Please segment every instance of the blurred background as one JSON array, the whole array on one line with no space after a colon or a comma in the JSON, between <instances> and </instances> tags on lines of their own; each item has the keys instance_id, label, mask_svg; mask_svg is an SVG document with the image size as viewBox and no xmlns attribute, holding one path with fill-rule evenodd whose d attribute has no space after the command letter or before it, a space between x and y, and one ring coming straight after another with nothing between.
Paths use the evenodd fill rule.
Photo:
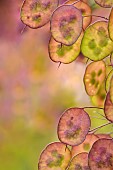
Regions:
<instances>
[{"instance_id":1,"label":"blurred background","mask_svg":"<svg viewBox=\"0 0 113 170\"><path fill-rule=\"evenodd\" d=\"M42 28L34 30L27 27L21 35L21 30L25 27L20 20L20 8L22 4L23 0L0 0L0 169L5 170L7 169L12 170L37 170L38 159L43 148L49 143L54 141L58 141L57 136L57 124L60 116L63 111L70 107L79 106L77 107L90 106L93 104L91 99L86 94L83 83L83 77L86 66L83 62L76 61L68 65L61 64L60 68L58 70L58 64L51 61L48 54L48 43L50 35L49 23ZM94 1L89 2L96 13L100 14L104 11L95 7Z\"/></svg>"}]
</instances>

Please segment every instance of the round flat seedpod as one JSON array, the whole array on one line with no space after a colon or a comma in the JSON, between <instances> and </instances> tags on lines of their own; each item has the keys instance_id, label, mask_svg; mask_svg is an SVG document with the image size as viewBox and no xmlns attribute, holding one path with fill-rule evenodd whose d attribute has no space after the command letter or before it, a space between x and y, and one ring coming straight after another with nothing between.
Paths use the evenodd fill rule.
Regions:
<instances>
[{"instance_id":1,"label":"round flat seedpod","mask_svg":"<svg viewBox=\"0 0 113 170\"><path fill-rule=\"evenodd\" d=\"M104 8L111 8L113 5L113 0L95 0L95 2L99 5Z\"/></svg>"},{"instance_id":2,"label":"round flat seedpod","mask_svg":"<svg viewBox=\"0 0 113 170\"><path fill-rule=\"evenodd\" d=\"M51 19L51 32L53 37L56 41L66 45L70 45L74 44L76 40L77 40L80 35L82 31L82 22L83 20L81 11L74 7L75 6L69 5L63 5L59 7L54 11L54 12Z\"/></svg>"},{"instance_id":3,"label":"round flat seedpod","mask_svg":"<svg viewBox=\"0 0 113 170\"><path fill-rule=\"evenodd\" d=\"M25 0L22 6L21 11L21 19L24 24L32 28L39 28L43 26L49 22L52 12L55 10L58 5L58 0Z\"/></svg>"},{"instance_id":4,"label":"round flat seedpod","mask_svg":"<svg viewBox=\"0 0 113 170\"><path fill-rule=\"evenodd\" d=\"M66 64L70 63L75 60L78 56L80 52L80 48L81 42L83 35L83 31L80 36L76 42L72 45L71 46L67 46L57 42L51 37L49 44L49 54L52 61L56 62L60 62Z\"/></svg>"},{"instance_id":5,"label":"round flat seedpod","mask_svg":"<svg viewBox=\"0 0 113 170\"><path fill-rule=\"evenodd\" d=\"M85 56L91 60L96 61L101 60L109 55L110 55L113 50L113 41L111 41L110 37L109 39L108 30L108 23L105 21L98 21L94 23L87 28L84 33L84 38L83 36L81 47L81 51L83 54Z\"/></svg>"},{"instance_id":6,"label":"round flat seedpod","mask_svg":"<svg viewBox=\"0 0 113 170\"><path fill-rule=\"evenodd\" d=\"M87 16L89 17L84 17L83 20L83 27L84 31L86 28L91 22L92 17L91 16L92 11L90 6L84 2L80 1L74 4L74 6L79 9L82 13L83 16ZM73 4L73 3L77 1L74 0L70 0L65 3L67 4Z\"/></svg>"},{"instance_id":7,"label":"round flat seedpod","mask_svg":"<svg viewBox=\"0 0 113 170\"><path fill-rule=\"evenodd\" d=\"M112 122L113 122L113 103L112 103L110 98L110 94L108 91L108 94L107 94L104 106L104 110L106 118Z\"/></svg>"},{"instance_id":8,"label":"round flat seedpod","mask_svg":"<svg viewBox=\"0 0 113 170\"><path fill-rule=\"evenodd\" d=\"M69 166L67 170L90 170L88 164L88 153L82 152L84 153L81 153L79 154L74 157L73 158L71 161Z\"/></svg>"},{"instance_id":9,"label":"round flat seedpod","mask_svg":"<svg viewBox=\"0 0 113 170\"><path fill-rule=\"evenodd\" d=\"M110 86L110 97L112 104L113 102L113 76L111 77Z\"/></svg>"},{"instance_id":10,"label":"round flat seedpod","mask_svg":"<svg viewBox=\"0 0 113 170\"><path fill-rule=\"evenodd\" d=\"M113 40L113 8L111 9L110 16L109 16L108 31L109 31L109 35L111 39ZM113 1L113 0L112 0ZM113 2L112 3L113 3Z\"/></svg>"},{"instance_id":11,"label":"round flat seedpod","mask_svg":"<svg viewBox=\"0 0 113 170\"><path fill-rule=\"evenodd\" d=\"M92 96L91 95L91 100L93 104L94 105L98 107L104 107L104 103L106 96L105 83L106 82L103 82L99 89L98 93L96 95Z\"/></svg>"},{"instance_id":12,"label":"round flat seedpod","mask_svg":"<svg viewBox=\"0 0 113 170\"><path fill-rule=\"evenodd\" d=\"M86 137L85 141L81 144L77 146L73 146L71 151L72 157L82 152L87 152L88 154L94 142L98 140L98 137L96 135L92 134L88 134Z\"/></svg>"},{"instance_id":13,"label":"round flat seedpod","mask_svg":"<svg viewBox=\"0 0 113 170\"><path fill-rule=\"evenodd\" d=\"M106 69L104 61L96 61L98 62L93 62L88 65L85 72L84 77L84 83L86 91L88 95L92 96L96 95L99 89L105 78L106 73Z\"/></svg>"},{"instance_id":14,"label":"round flat seedpod","mask_svg":"<svg viewBox=\"0 0 113 170\"><path fill-rule=\"evenodd\" d=\"M71 108L67 110L66 110L61 117L58 124L58 136L61 142L65 143L72 146L81 144L85 139L87 134L88 134L88 132L90 128L90 124L91 124L89 116L82 108Z\"/></svg>"},{"instance_id":15,"label":"round flat seedpod","mask_svg":"<svg viewBox=\"0 0 113 170\"><path fill-rule=\"evenodd\" d=\"M106 92L108 92L109 91L111 79L113 75L113 70L111 70L107 77L105 84Z\"/></svg>"},{"instance_id":16,"label":"round flat seedpod","mask_svg":"<svg viewBox=\"0 0 113 170\"><path fill-rule=\"evenodd\" d=\"M110 61L113 68L113 52L110 57Z\"/></svg>"},{"instance_id":17,"label":"round flat seedpod","mask_svg":"<svg viewBox=\"0 0 113 170\"><path fill-rule=\"evenodd\" d=\"M65 144L59 142L55 142L50 144L43 150L43 151L40 157L38 165L39 170L64 170L66 169L71 158L70 150L68 148Z\"/></svg>"},{"instance_id":18,"label":"round flat seedpod","mask_svg":"<svg viewBox=\"0 0 113 170\"><path fill-rule=\"evenodd\" d=\"M113 168L113 141L112 139L108 139L102 138L104 139L100 139L95 142L92 147L92 148L89 153L89 166L91 170L112 170Z\"/></svg>"}]
</instances>

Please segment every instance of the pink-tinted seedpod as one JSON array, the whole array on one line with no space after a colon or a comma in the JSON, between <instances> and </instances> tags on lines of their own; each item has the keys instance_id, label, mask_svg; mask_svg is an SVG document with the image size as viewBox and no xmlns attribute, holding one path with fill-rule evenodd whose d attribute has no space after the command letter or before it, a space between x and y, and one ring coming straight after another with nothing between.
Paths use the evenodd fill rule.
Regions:
<instances>
[{"instance_id":1,"label":"pink-tinted seedpod","mask_svg":"<svg viewBox=\"0 0 113 170\"><path fill-rule=\"evenodd\" d=\"M84 110L85 109L79 108L71 108L67 110L66 110L61 117L58 124L58 136L60 140L60 141L64 143L72 146L81 144L85 139L87 134L88 134L88 132L90 128L90 124L91 124L89 116Z\"/></svg>"},{"instance_id":2,"label":"pink-tinted seedpod","mask_svg":"<svg viewBox=\"0 0 113 170\"><path fill-rule=\"evenodd\" d=\"M102 138L104 139L100 139L95 142L92 147L89 153L89 165L91 170L113 170L113 140L111 139Z\"/></svg>"},{"instance_id":3,"label":"pink-tinted seedpod","mask_svg":"<svg viewBox=\"0 0 113 170\"><path fill-rule=\"evenodd\" d=\"M43 150L43 151L40 157L38 165L39 170L64 170L66 169L71 158L70 150L68 148L65 144L59 142L55 142L50 144Z\"/></svg>"},{"instance_id":4,"label":"pink-tinted seedpod","mask_svg":"<svg viewBox=\"0 0 113 170\"><path fill-rule=\"evenodd\" d=\"M59 7L53 12L53 14L51 20L51 32L53 37L56 41L61 43L65 45L71 45L75 43L80 35L82 31L82 24L83 20L81 11L75 7L71 5L63 5Z\"/></svg>"}]
</instances>

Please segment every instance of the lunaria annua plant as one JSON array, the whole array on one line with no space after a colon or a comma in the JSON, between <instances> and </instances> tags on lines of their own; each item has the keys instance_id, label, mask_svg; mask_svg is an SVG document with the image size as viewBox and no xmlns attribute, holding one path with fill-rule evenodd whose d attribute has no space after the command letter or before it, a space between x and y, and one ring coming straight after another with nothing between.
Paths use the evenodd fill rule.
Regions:
<instances>
[{"instance_id":1,"label":"lunaria annua plant","mask_svg":"<svg viewBox=\"0 0 113 170\"><path fill-rule=\"evenodd\" d=\"M113 170L113 141L112 137L113 131L113 65L113 0L95 0L95 4L99 7L103 8L109 8L109 18L92 14L92 9L87 0L73 0L63 1L62 6L58 0L25 0L22 5L20 17L25 26L35 29L43 26L48 23L50 24L51 37L48 45L49 55L51 60L60 64L62 63L67 64L72 62L81 56L83 62L87 60L86 68L83 79L85 89L95 107L74 108L70 108L63 112L59 120L57 132L60 142L54 142L48 145L41 153L38 165L38 170ZM95 22L91 23L93 17L101 18ZM94 124L94 119L97 119Z\"/></svg>"}]
</instances>

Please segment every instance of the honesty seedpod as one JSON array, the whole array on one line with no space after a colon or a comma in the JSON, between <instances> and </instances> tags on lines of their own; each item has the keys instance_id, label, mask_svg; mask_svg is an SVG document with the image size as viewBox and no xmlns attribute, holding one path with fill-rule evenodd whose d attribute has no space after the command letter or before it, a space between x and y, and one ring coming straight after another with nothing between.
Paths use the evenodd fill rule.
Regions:
<instances>
[{"instance_id":1,"label":"honesty seedpod","mask_svg":"<svg viewBox=\"0 0 113 170\"><path fill-rule=\"evenodd\" d=\"M96 3L102 7L107 8L111 8L113 5L113 0L95 0Z\"/></svg>"},{"instance_id":2,"label":"honesty seedpod","mask_svg":"<svg viewBox=\"0 0 113 170\"><path fill-rule=\"evenodd\" d=\"M110 82L110 97L112 104L113 102L113 75Z\"/></svg>"},{"instance_id":3,"label":"honesty seedpod","mask_svg":"<svg viewBox=\"0 0 113 170\"><path fill-rule=\"evenodd\" d=\"M53 11L55 10L58 5L58 0L45 0L47 1L43 0L25 0L23 3L21 10L21 19L24 24L32 28L39 28L43 26L49 22Z\"/></svg>"},{"instance_id":4,"label":"honesty seedpod","mask_svg":"<svg viewBox=\"0 0 113 170\"><path fill-rule=\"evenodd\" d=\"M66 64L67 64L75 60L78 56L80 52L80 48L81 42L83 35L83 31L80 36L76 42L72 45L71 46L67 46L57 42L51 37L49 44L49 54L52 61L56 62L60 62Z\"/></svg>"},{"instance_id":5,"label":"honesty seedpod","mask_svg":"<svg viewBox=\"0 0 113 170\"><path fill-rule=\"evenodd\" d=\"M113 75L113 70L111 70L107 77L106 82L105 80L105 84L106 92L108 92L109 91L111 79Z\"/></svg>"},{"instance_id":6,"label":"honesty seedpod","mask_svg":"<svg viewBox=\"0 0 113 170\"><path fill-rule=\"evenodd\" d=\"M75 6L69 5L63 5L59 7L53 12L53 14L51 20L51 32L53 37L56 41L61 43L65 45L70 45L74 44L76 40L77 40L80 35L82 31L82 26L83 20L81 11L74 7Z\"/></svg>"},{"instance_id":7,"label":"honesty seedpod","mask_svg":"<svg viewBox=\"0 0 113 170\"><path fill-rule=\"evenodd\" d=\"M85 139L87 134L88 134L88 132L90 128L90 124L91 124L89 116L82 108L71 108L67 110L66 110L61 117L58 124L58 136L60 141L64 143L72 146L81 144Z\"/></svg>"},{"instance_id":8,"label":"honesty seedpod","mask_svg":"<svg viewBox=\"0 0 113 170\"><path fill-rule=\"evenodd\" d=\"M96 95L99 90L99 89L103 82L104 81L106 72L105 73L106 69L104 61L96 61L98 62L93 62L88 65L85 71L84 78L84 83L86 91L88 95L92 96Z\"/></svg>"},{"instance_id":9,"label":"honesty seedpod","mask_svg":"<svg viewBox=\"0 0 113 170\"><path fill-rule=\"evenodd\" d=\"M112 170L113 168L113 141L112 139L108 139L102 138L104 139L100 139L95 142L92 147L89 153L89 164L90 170Z\"/></svg>"},{"instance_id":10,"label":"honesty seedpod","mask_svg":"<svg viewBox=\"0 0 113 170\"><path fill-rule=\"evenodd\" d=\"M44 150L41 155L39 161L38 166L39 170L64 170L66 169L71 158L70 150L68 148L65 144L59 142L56 142L49 144Z\"/></svg>"},{"instance_id":11,"label":"honesty seedpod","mask_svg":"<svg viewBox=\"0 0 113 170\"><path fill-rule=\"evenodd\" d=\"M86 137L85 141L81 144L77 146L73 146L71 151L72 157L82 152L87 152L88 154L94 142L98 140L98 137L96 135L92 134L88 134Z\"/></svg>"},{"instance_id":12,"label":"honesty seedpod","mask_svg":"<svg viewBox=\"0 0 113 170\"><path fill-rule=\"evenodd\" d=\"M111 39L113 40L113 9L112 7L111 12L109 18L108 28L109 34ZM112 3L113 3L113 2L112 1Z\"/></svg>"},{"instance_id":13,"label":"honesty seedpod","mask_svg":"<svg viewBox=\"0 0 113 170\"><path fill-rule=\"evenodd\" d=\"M84 153L81 153L79 154L72 158L74 159L71 160L71 164L70 162L69 166L67 170L90 170L88 164L88 153L82 152Z\"/></svg>"},{"instance_id":14,"label":"honesty seedpod","mask_svg":"<svg viewBox=\"0 0 113 170\"><path fill-rule=\"evenodd\" d=\"M109 39L108 28L108 23L105 21L98 21L94 23L87 28L84 33L83 40L82 38L81 50L84 56L85 56L91 60L96 61L101 60L109 55L110 55L113 50L113 41L111 41L110 37Z\"/></svg>"},{"instance_id":15,"label":"honesty seedpod","mask_svg":"<svg viewBox=\"0 0 113 170\"><path fill-rule=\"evenodd\" d=\"M87 16L89 17L84 17L83 20L83 29L85 30L87 27L91 22L92 18L91 14L92 12L91 8L87 3L80 1L76 3L76 1L74 0L70 0L65 3L66 4L73 4L75 2L74 6L77 8L82 12L82 16Z\"/></svg>"},{"instance_id":16,"label":"honesty seedpod","mask_svg":"<svg viewBox=\"0 0 113 170\"><path fill-rule=\"evenodd\" d=\"M113 103L112 103L110 98L110 94L108 91L108 94L107 94L104 106L104 111L107 119L111 121L112 123L113 121Z\"/></svg>"}]
</instances>

